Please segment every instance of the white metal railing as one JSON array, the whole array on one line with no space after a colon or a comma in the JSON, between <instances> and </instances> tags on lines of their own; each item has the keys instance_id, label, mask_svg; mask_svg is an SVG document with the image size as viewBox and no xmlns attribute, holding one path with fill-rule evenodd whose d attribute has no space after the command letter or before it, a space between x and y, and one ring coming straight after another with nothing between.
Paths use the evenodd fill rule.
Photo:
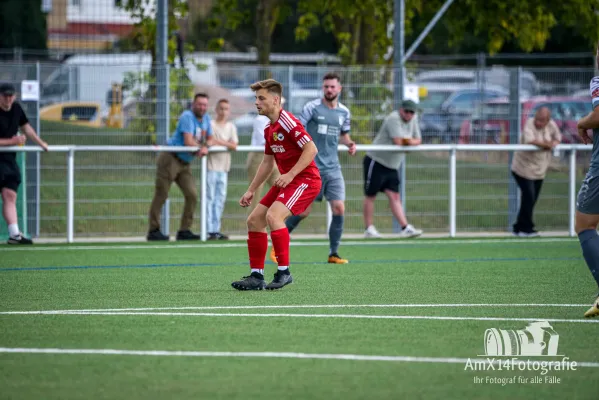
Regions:
<instances>
[{"instance_id":1,"label":"white metal railing","mask_svg":"<svg viewBox=\"0 0 599 400\"><path fill-rule=\"evenodd\" d=\"M404 147L375 145L357 145L357 151L383 151L407 153L420 152L449 152L449 237L456 237L456 218L457 202L456 183L457 153L462 151L475 152L487 152L536 151L540 149L533 145L461 145L425 145ZM196 151L200 149L182 146L103 146L49 146L49 152L62 152L67 153L67 242L71 244L74 240L74 212L75 152L183 152ZM574 220L575 212L576 182L576 159L577 151L592 151L592 145L570 144L559 144L553 152L569 151L569 236L575 236ZM205 242L207 238L206 225L206 205L207 157L202 157L201 162L201 240ZM0 152L44 152L41 148L34 146L0 147ZM246 146L237 146L237 152L260 152L264 150L261 146ZM224 146L215 146L210 148L210 152L217 152L228 151ZM340 144L338 151L343 152L347 151L347 147Z\"/></svg>"}]
</instances>

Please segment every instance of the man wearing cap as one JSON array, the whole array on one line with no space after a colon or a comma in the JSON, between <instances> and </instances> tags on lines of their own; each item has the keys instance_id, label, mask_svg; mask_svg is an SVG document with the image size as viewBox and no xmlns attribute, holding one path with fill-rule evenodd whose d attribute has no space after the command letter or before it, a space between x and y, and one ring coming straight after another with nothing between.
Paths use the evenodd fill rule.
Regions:
<instances>
[{"instance_id":1,"label":"man wearing cap","mask_svg":"<svg viewBox=\"0 0 599 400\"><path fill-rule=\"evenodd\" d=\"M13 85L5 83L0 85L0 146L21 146L25 144L27 137L47 151L48 147L47 143L37 136L20 105L15 102L15 89ZM16 245L23 244L32 244L32 240L23 236L18 225L16 202L18 189L21 183L21 172L16 161L16 152L0 152L0 188L2 200L2 210L3 216L8 226L9 238L7 243ZM19 130L26 136L18 135Z\"/></svg>"},{"instance_id":2,"label":"man wearing cap","mask_svg":"<svg viewBox=\"0 0 599 400\"><path fill-rule=\"evenodd\" d=\"M404 237L414 237L422 235L422 231L409 224L405 215L399 194L399 182L398 171L402 162L402 154L398 152L369 151L364 159L364 185L365 197L363 207L363 213L366 229L365 238L377 238L382 237L373 224L374 202L378 192L383 192L387 195L392 213L401 225L400 235ZM373 141L372 145L385 145L412 146L421 144L421 134L416 113L418 108L416 103L410 100L404 100L398 112L394 111L387 116Z\"/></svg>"}]
</instances>

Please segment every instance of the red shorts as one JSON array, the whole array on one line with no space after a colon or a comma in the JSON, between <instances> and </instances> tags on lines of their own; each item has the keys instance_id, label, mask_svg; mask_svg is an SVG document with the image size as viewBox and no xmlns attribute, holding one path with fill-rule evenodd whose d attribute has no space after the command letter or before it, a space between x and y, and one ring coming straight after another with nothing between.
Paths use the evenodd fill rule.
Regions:
<instances>
[{"instance_id":1,"label":"red shorts","mask_svg":"<svg viewBox=\"0 0 599 400\"><path fill-rule=\"evenodd\" d=\"M313 202L320 192L322 183L320 179L313 179L309 180L305 179L291 181L288 186L284 188L273 186L260 201L261 204L269 208L276 201L283 203L291 212L294 215L298 215L305 211L309 205Z\"/></svg>"}]
</instances>

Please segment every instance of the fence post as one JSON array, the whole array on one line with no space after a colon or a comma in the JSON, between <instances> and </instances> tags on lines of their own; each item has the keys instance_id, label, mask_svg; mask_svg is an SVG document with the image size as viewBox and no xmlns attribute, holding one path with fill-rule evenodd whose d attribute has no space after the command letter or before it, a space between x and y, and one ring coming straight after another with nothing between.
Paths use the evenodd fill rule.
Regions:
<instances>
[{"instance_id":1,"label":"fence post","mask_svg":"<svg viewBox=\"0 0 599 400\"><path fill-rule=\"evenodd\" d=\"M200 202L201 224L201 231L200 233L201 241L207 241L207 234L206 230L207 226L206 220L207 216L207 156L203 156L201 159L201 198Z\"/></svg>"},{"instance_id":2,"label":"fence post","mask_svg":"<svg viewBox=\"0 0 599 400\"><path fill-rule=\"evenodd\" d=\"M35 238L40 236L41 214L41 197L40 193L41 187L41 157L40 152L36 152L36 210ZM36 102L36 131L37 135L41 137L40 120L40 101L39 96ZM40 72L40 64L38 60L36 63L36 80L40 86L40 91L41 93Z\"/></svg>"},{"instance_id":3,"label":"fence post","mask_svg":"<svg viewBox=\"0 0 599 400\"><path fill-rule=\"evenodd\" d=\"M289 65L288 67L287 92L287 97L285 107L284 106L285 109L293 112L293 108L292 107L294 101L293 100L292 92L293 78L293 65Z\"/></svg>"},{"instance_id":4,"label":"fence post","mask_svg":"<svg viewBox=\"0 0 599 400\"><path fill-rule=\"evenodd\" d=\"M406 154L402 152L401 157L401 164L399 170L397 171L400 183L399 191L400 199L401 200L403 209L405 214L407 214L407 207L406 200L407 202L406 193L406 186L405 188L406 181ZM395 217L393 217L393 233L398 233L402 231L401 226Z\"/></svg>"},{"instance_id":5,"label":"fence post","mask_svg":"<svg viewBox=\"0 0 599 400\"><path fill-rule=\"evenodd\" d=\"M457 184L456 180L457 172L457 158L456 149L454 148L450 150L449 165L449 172L450 170L449 179L449 230L450 230L449 234L452 238L456 236L456 215L457 211L456 196L457 198L456 190Z\"/></svg>"},{"instance_id":6,"label":"fence post","mask_svg":"<svg viewBox=\"0 0 599 400\"><path fill-rule=\"evenodd\" d=\"M570 160L569 171L569 235L574 238L575 234L575 219L576 187L576 150L572 149L570 153L569 162Z\"/></svg>"},{"instance_id":7,"label":"fence post","mask_svg":"<svg viewBox=\"0 0 599 400\"><path fill-rule=\"evenodd\" d=\"M521 123L520 85L521 67L511 69L510 73L509 126L509 144L519 144L520 137ZM516 220L519 207L519 198L520 194L517 184L511 175L511 165L514 153L510 151L508 159L507 177L508 181L508 228L511 232L511 226Z\"/></svg>"},{"instance_id":8,"label":"fence post","mask_svg":"<svg viewBox=\"0 0 599 400\"><path fill-rule=\"evenodd\" d=\"M74 165L74 158L75 150L71 147L68 152L67 159L67 216L67 243L73 243L74 239Z\"/></svg>"}]
</instances>

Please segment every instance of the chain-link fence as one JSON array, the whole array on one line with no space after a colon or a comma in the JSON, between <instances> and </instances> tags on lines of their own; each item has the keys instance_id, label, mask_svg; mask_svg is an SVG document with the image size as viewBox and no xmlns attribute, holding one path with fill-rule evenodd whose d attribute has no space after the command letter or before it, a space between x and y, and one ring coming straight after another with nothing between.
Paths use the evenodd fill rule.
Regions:
<instances>
[{"instance_id":1,"label":"chain-link fence","mask_svg":"<svg viewBox=\"0 0 599 400\"><path fill-rule=\"evenodd\" d=\"M419 121L425 143L518 143L518 134L524 122L543 106L550 108L554 119L562 131L564 143L580 143L575 122L591 108L588 86L593 73L593 68L461 68L436 66L424 68L408 68L406 85L416 85L421 109ZM165 132L157 132L156 81L148 54L74 56L62 63L3 63L0 67L0 80L13 82L19 88L21 81L39 78L41 85L40 102L22 102L32 123L49 144L108 145L129 145L162 144ZM256 115L249 83L271 76L284 84L287 109L297 114L306 102L321 96L322 75L333 70L341 75L343 88L341 100L352 112L352 137L359 143L370 143L386 115L393 110L393 70L385 67L342 67L279 65L268 67L220 65L212 58L199 54L188 58L184 68L177 64L169 68L169 133L173 131L179 114L188 107L195 91L204 91L210 95L210 114L219 98L227 98L231 102L232 120L238 129L241 144L249 144L252 124ZM141 235L147 231L147 214L153 191L156 155L141 153L77 153L75 179L75 231L78 236L118 236ZM479 153L458 154L457 231L505 231L513 221L517 190L509 172L509 153ZM407 213L411 223L429 232L448 231L448 155L444 153L419 153L406 156L405 191ZM66 230L66 158L63 153L42 154L38 164L36 155L28 154L27 171L29 231L45 236L63 236ZM543 230L566 230L568 213L566 154L555 156L536 210L537 226ZM364 230L362 219L363 184L362 153L354 157L341 153L340 158L347 186L346 231L357 233ZM246 154L234 154L222 229L226 233L244 233L246 211L238 207L237 201L247 187ZM326 205L317 203L310 218L299 226L297 233L326 232ZM394 226L386 201L382 197L377 200L375 223L380 230L390 232ZM178 189L171 189L171 232L176 231L183 201ZM582 152L579 156L578 179L584 173L589 157ZM194 172L199 179L199 163L194 163Z\"/></svg>"}]
</instances>

